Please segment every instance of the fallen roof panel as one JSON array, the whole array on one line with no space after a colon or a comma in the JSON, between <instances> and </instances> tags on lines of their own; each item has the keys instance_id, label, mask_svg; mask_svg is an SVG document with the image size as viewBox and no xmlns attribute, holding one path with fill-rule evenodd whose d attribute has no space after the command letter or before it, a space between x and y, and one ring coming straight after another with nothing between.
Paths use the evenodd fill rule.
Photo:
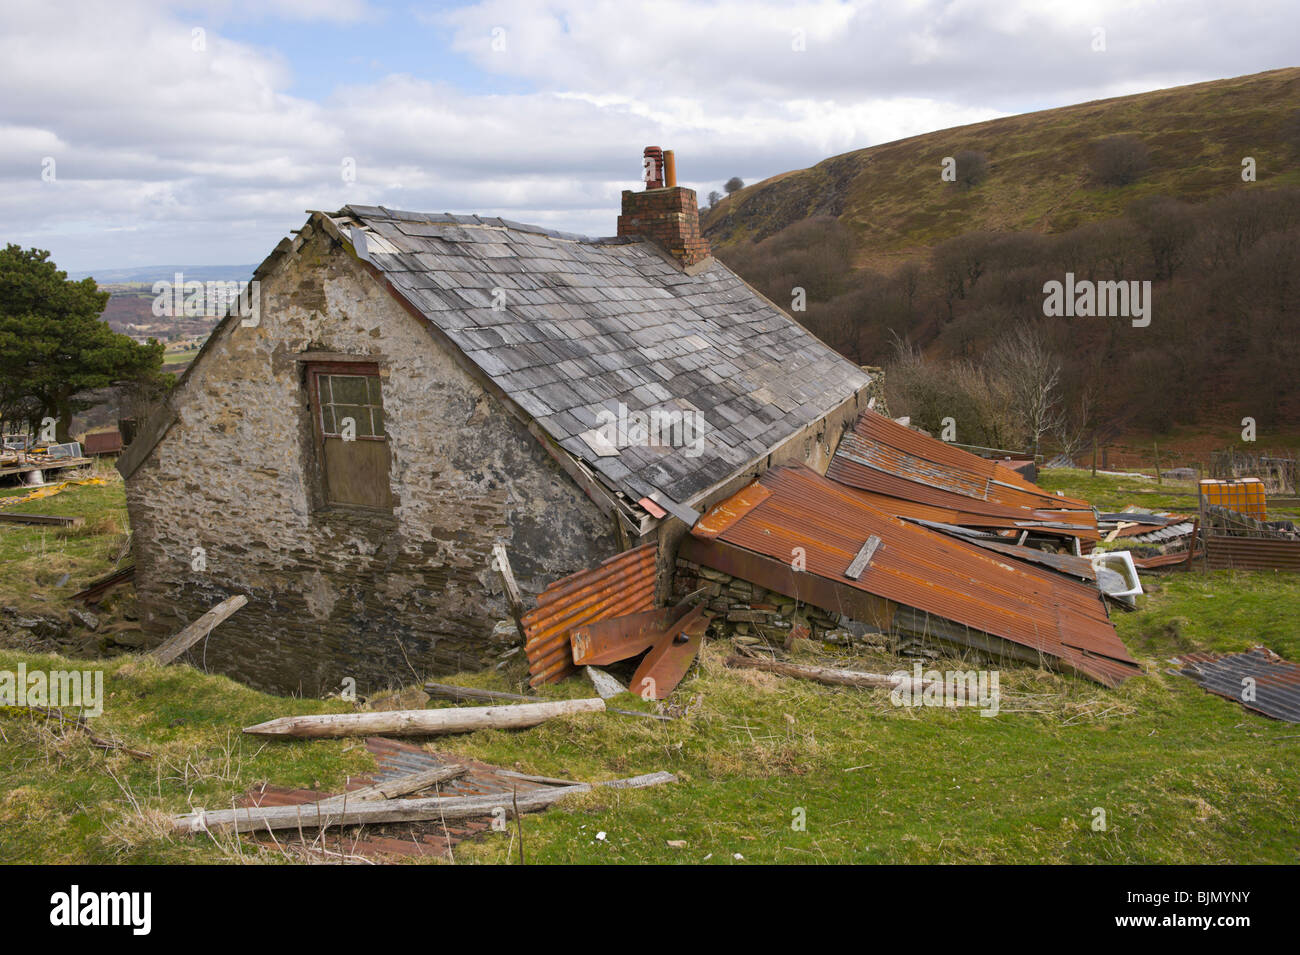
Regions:
<instances>
[{"instance_id":1,"label":"fallen roof panel","mask_svg":"<svg viewBox=\"0 0 1300 955\"><path fill-rule=\"evenodd\" d=\"M904 507L912 509L906 516L970 526L1023 527L1031 520L1087 541L1098 539L1096 517L1088 502L1053 494L1024 479L1012 469L911 430L869 409L859 416L853 430L843 436L826 474L838 483L907 503L903 505L882 502L883 509L900 514ZM919 512L918 507L935 509L929 513Z\"/></svg>"},{"instance_id":2,"label":"fallen roof panel","mask_svg":"<svg viewBox=\"0 0 1300 955\"><path fill-rule=\"evenodd\" d=\"M573 628L596 621L654 609L657 544L650 543L616 555L595 568L578 572L555 582L538 595L536 608L523 616L526 654L533 686L557 681L575 671L569 635Z\"/></svg>"},{"instance_id":3,"label":"fallen roof panel","mask_svg":"<svg viewBox=\"0 0 1300 955\"><path fill-rule=\"evenodd\" d=\"M1116 685L1140 670L1116 634L1097 587L1065 577L1054 570L1005 558L969 542L910 524L872 506L861 493L803 467L770 469L756 482L770 493L718 533L717 540L788 564L802 551L806 573L1011 641L1037 653L1058 658L1069 667L1107 685ZM844 575L865 542L874 535L882 541L859 580ZM704 516L701 523L711 528L715 513L742 510L734 502L736 497L759 498L752 485Z\"/></svg>"},{"instance_id":4,"label":"fallen roof panel","mask_svg":"<svg viewBox=\"0 0 1300 955\"><path fill-rule=\"evenodd\" d=\"M1247 652L1232 654L1194 653L1181 655L1173 661L1182 667L1178 672L1193 679L1206 690L1237 702L1247 708L1272 718L1294 723L1300 721L1300 664L1292 663L1263 647L1257 647Z\"/></svg>"}]
</instances>

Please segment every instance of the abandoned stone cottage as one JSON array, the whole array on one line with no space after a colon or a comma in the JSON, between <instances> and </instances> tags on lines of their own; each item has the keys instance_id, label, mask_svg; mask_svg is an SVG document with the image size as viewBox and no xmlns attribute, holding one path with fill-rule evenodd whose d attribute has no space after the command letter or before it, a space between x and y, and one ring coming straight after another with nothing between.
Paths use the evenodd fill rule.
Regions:
<instances>
[{"instance_id":1,"label":"abandoned stone cottage","mask_svg":"<svg viewBox=\"0 0 1300 955\"><path fill-rule=\"evenodd\" d=\"M533 596L557 579L645 542L658 541L659 597L668 596L676 543L697 515L776 464L804 464L823 473L842 435L866 403L867 375L812 336L708 253L693 191L648 176L647 190L624 192L616 238L591 239L494 218L423 214L360 206L314 214L257 268L253 318L234 311L219 324L172 394L120 460L134 538L137 589L145 628L161 640L234 592L250 602L190 652L194 661L258 687L314 695L337 688L350 676L363 693L435 672L475 668L490 662L489 633L507 609L492 550L503 544L522 592ZM646 420L670 432L647 435Z\"/></svg>"}]
</instances>

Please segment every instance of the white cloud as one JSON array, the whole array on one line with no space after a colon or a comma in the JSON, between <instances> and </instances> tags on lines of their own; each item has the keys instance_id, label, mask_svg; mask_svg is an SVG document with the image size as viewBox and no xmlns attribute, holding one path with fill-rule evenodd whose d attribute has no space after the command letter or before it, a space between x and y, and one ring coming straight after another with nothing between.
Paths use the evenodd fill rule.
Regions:
<instances>
[{"instance_id":1,"label":"white cloud","mask_svg":"<svg viewBox=\"0 0 1300 955\"><path fill-rule=\"evenodd\" d=\"M637 183L642 145L657 143L677 150L681 180L706 192L734 174L752 181L855 148L1025 110L1285 65L1298 16L1279 4L1249 4L1222 10L1209 0L1181 4L1114 2L1059 4L981 0L772 3L606 0L578 3L495 0L456 10L431 9L423 17L447 30L454 48L483 74L460 86L403 75L350 81L346 63L384 53L340 44L307 62L290 62L270 26L259 43L237 41L222 25L283 19L348 24L379 22L396 32L412 26L359 0L322 7L304 0L228 0L198 9L145 0L101 4L68 0L0 9L0 219L8 228L0 240L43 245L69 269L183 260L195 263L258 260L311 208L328 209L350 202L499 215L598 235L612 232L621 190ZM290 95L296 69L318 70L341 85L321 101ZM41 181L41 161L49 155L57 160L57 181ZM1107 52L1090 50L1093 26L1106 28ZM356 161L355 183L340 176L345 156ZM495 75L517 93L485 93ZM492 50L492 28L504 28L505 51ZM803 31L805 51L792 49L795 30Z\"/></svg>"}]
</instances>

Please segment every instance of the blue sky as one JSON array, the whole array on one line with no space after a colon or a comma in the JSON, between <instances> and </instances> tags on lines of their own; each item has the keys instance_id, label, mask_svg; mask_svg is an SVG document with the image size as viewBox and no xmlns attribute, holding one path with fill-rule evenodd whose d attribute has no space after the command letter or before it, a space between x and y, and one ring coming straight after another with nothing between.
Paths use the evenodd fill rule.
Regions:
<instances>
[{"instance_id":1,"label":"blue sky","mask_svg":"<svg viewBox=\"0 0 1300 955\"><path fill-rule=\"evenodd\" d=\"M680 180L705 195L735 174L751 182L857 148L1009 114L1295 65L1300 4L1267 0L853 0L485 0L475 3L387 3L374 0L220 0L209 4L161 0L45 0L0 6L0 239L48 250L68 270L257 262L312 209L334 210L349 202L506 217L599 236L613 232L621 190L638 185L641 147L654 143L677 151Z\"/></svg>"}]
</instances>

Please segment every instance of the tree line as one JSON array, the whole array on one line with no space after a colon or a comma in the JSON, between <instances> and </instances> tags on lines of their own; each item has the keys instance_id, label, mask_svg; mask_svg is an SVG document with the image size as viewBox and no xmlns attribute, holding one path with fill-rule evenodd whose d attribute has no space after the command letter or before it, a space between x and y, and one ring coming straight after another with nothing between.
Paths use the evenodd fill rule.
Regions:
<instances>
[{"instance_id":1,"label":"tree line","mask_svg":"<svg viewBox=\"0 0 1300 955\"><path fill-rule=\"evenodd\" d=\"M803 219L770 238L718 250L717 255L766 296L790 310L795 287L806 290L807 310L792 314L811 331L855 362L890 367L891 409L937 432L946 416L957 419L960 442L1027 449L1048 435L1058 445L1074 445L1135 426L1155 430L1244 413L1266 426L1297 416L1295 367L1300 355L1295 298L1300 282L1300 188L1248 186L1196 205L1162 195L1133 201L1123 215L1050 235L1030 232L972 232L953 238L887 272L853 269L856 236L836 218ZM1152 282L1152 321L1136 329L1127 317L1062 318L1044 315L1044 285L1068 273L1078 280ZM1137 176L1144 158L1121 136L1094 155L1094 175ZM978 180L980 163L967 157L957 168ZM1048 399L1029 400L1028 375Z\"/></svg>"}]
</instances>

